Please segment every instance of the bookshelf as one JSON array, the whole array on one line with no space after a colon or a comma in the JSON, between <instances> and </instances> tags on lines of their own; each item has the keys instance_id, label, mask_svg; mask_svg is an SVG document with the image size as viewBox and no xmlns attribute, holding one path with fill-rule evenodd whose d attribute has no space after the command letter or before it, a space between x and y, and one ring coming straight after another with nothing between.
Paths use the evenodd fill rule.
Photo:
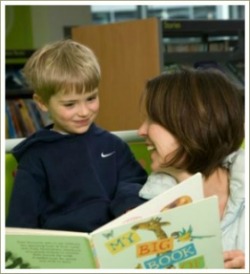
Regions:
<instances>
[{"instance_id":1,"label":"bookshelf","mask_svg":"<svg viewBox=\"0 0 250 274\"><path fill-rule=\"evenodd\" d=\"M163 54L165 69L167 69L169 65L176 64L187 64L195 67L199 65L218 66L223 71L235 82L239 85L241 89L244 89L244 67L245 57L244 45L245 27L244 20L180 20L176 21L166 20L161 21L162 29L162 36L164 52Z\"/></svg>"},{"instance_id":2,"label":"bookshelf","mask_svg":"<svg viewBox=\"0 0 250 274\"><path fill-rule=\"evenodd\" d=\"M15 138L20 138L29 136L40 128L46 125L49 121L47 115L41 112L36 106L36 105L32 99L33 92L28 86L25 80L22 75L21 71L27 59L35 50L6 50L6 91L5 96L6 100L5 111L6 115L5 116L6 121L5 134L6 139Z\"/></svg>"},{"instance_id":3,"label":"bookshelf","mask_svg":"<svg viewBox=\"0 0 250 274\"><path fill-rule=\"evenodd\" d=\"M180 38L186 38L186 42L196 38L197 45L204 46L196 49L203 49L202 51L192 52L175 52L167 53L167 47L164 56L165 63L174 62L182 63L185 62L192 62L202 60L200 59L207 60L233 61L244 60L244 20L193 20L171 21L164 20L162 23L162 29L163 41L167 38L171 38L163 44L166 46L171 45L171 39L178 38L183 42ZM217 45L215 44L225 46L212 50L210 45ZM174 44L178 44L178 42Z\"/></svg>"}]
</instances>

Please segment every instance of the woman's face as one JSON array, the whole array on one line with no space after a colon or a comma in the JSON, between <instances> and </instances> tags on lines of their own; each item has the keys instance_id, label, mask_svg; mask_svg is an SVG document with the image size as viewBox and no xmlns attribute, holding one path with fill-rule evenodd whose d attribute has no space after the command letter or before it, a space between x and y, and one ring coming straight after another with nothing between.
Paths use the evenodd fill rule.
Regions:
<instances>
[{"instance_id":1,"label":"woman's face","mask_svg":"<svg viewBox=\"0 0 250 274\"><path fill-rule=\"evenodd\" d=\"M146 139L145 140L148 149L151 153L151 161L152 159L151 167L152 171L158 171L162 170L161 165L165 163L171 159L172 157L171 153L173 153L179 146L179 144L176 139L170 132L160 125L153 122L148 119L146 119L143 123L138 130L138 134Z\"/></svg>"}]
</instances>

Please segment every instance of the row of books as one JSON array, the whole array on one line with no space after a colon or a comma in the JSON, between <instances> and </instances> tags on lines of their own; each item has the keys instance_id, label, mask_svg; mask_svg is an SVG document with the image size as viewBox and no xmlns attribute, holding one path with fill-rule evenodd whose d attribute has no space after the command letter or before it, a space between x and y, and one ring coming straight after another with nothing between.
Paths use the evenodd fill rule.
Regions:
<instances>
[{"instance_id":1,"label":"row of books","mask_svg":"<svg viewBox=\"0 0 250 274\"><path fill-rule=\"evenodd\" d=\"M6 121L6 139L11 138L21 138L26 137L30 135L42 127L50 123L49 117L44 113L38 109L35 103L32 99L12 99L10 100L6 100L6 110L5 108L6 113L5 117Z\"/></svg>"},{"instance_id":2,"label":"row of books","mask_svg":"<svg viewBox=\"0 0 250 274\"><path fill-rule=\"evenodd\" d=\"M240 89L244 90L245 77L244 75L245 73L244 62L240 61L236 62L225 62L209 61L199 61L201 62L196 62L192 64L186 64L195 68L204 68L202 69L209 68L215 68L221 71L228 76L228 78L240 87ZM173 63L165 66L164 70L169 72L175 70L179 70L177 69L181 66L179 64L175 63Z\"/></svg>"},{"instance_id":3,"label":"row of books","mask_svg":"<svg viewBox=\"0 0 250 274\"><path fill-rule=\"evenodd\" d=\"M237 44L233 41L225 40L227 41L221 41L197 42L190 42L189 40L185 39L177 39L176 42L167 43L165 44L165 48L166 52L170 53L183 52L189 53L192 52L232 52L236 50L236 48Z\"/></svg>"}]
</instances>

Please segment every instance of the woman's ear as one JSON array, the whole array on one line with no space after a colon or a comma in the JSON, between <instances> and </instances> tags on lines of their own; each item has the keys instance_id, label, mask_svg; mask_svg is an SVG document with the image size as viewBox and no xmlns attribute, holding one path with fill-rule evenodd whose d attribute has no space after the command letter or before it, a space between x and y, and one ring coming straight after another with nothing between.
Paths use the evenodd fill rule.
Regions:
<instances>
[{"instance_id":1,"label":"woman's ear","mask_svg":"<svg viewBox=\"0 0 250 274\"><path fill-rule=\"evenodd\" d=\"M41 97L35 93L34 92L33 99L38 107L39 107L39 109L45 112L48 112L48 108L47 103L45 103Z\"/></svg>"}]
</instances>

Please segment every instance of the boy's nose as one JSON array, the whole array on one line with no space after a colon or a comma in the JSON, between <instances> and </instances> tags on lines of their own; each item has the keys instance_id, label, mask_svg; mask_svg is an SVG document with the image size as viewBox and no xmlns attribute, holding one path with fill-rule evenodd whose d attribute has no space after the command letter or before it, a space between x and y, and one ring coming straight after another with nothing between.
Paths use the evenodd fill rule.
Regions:
<instances>
[{"instance_id":1,"label":"boy's nose","mask_svg":"<svg viewBox=\"0 0 250 274\"><path fill-rule=\"evenodd\" d=\"M81 116L87 116L89 112L89 110L86 106L85 104L81 104L78 109L78 115Z\"/></svg>"}]
</instances>

